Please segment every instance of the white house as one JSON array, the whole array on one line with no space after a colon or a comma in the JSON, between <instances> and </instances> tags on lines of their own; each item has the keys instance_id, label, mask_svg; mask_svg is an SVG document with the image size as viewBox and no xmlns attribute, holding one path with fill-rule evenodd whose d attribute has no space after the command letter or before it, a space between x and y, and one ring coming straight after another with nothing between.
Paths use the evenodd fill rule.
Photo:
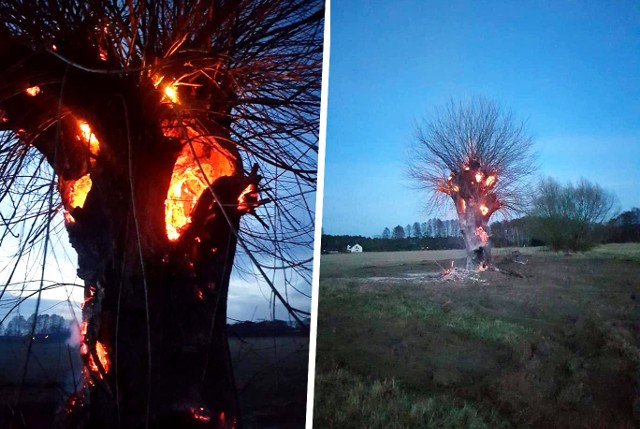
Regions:
<instances>
[{"instance_id":1,"label":"white house","mask_svg":"<svg viewBox=\"0 0 640 429\"><path fill-rule=\"evenodd\" d=\"M353 253L362 253L363 249L361 245L357 244L353 245L354 246L347 245L347 251Z\"/></svg>"}]
</instances>

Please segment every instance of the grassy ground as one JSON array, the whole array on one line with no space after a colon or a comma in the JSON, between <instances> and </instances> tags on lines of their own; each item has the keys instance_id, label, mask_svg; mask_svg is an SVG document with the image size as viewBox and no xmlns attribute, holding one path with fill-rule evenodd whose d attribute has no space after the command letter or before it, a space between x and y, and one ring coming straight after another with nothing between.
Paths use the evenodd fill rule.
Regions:
<instances>
[{"instance_id":1,"label":"grassy ground","mask_svg":"<svg viewBox=\"0 0 640 429\"><path fill-rule=\"evenodd\" d=\"M250 429L275 428L284 429L303 428L305 423L308 357L308 339L301 337L231 338L230 344L244 427ZM28 428L50 428L58 408L73 389L70 360L66 345L62 342L48 342L34 343L29 369L23 389L20 405ZM21 379L27 342L11 343L0 343L0 428L8 427L11 415L10 408L15 402L17 388ZM76 375L82 366L76 350L71 359Z\"/></svg>"},{"instance_id":2,"label":"grassy ground","mask_svg":"<svg viewBox=\"0 0 640 429\"><path fill-rule=\"evenodd\" d=\"M584 254L568 256L537 249L519 249L528 261L525 265L511 262L511 249L498 249L494 254L499 272L483 272L474 280L442 282L428 275L444 267L464 265L464 252L406 252L371 254L322 255L321 270L314 421L318 428L362 427L371 428L634 428L640 425L640 245L606 245Z\"/></svg>"}]
</instances>

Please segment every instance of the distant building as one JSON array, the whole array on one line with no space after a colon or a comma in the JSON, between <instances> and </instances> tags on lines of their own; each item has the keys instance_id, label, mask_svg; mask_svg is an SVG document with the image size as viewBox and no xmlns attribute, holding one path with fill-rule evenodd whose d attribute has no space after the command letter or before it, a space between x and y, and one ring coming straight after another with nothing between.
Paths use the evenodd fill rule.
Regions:
<instances>
[{"instance_id":1,"label":"distant building","mask_svg":"<svg viewBox=\"0 0 640 429\"><path fill-rule=\"evenodd\" d=\"M361 245L357 244L353 245L354 246L347 245L347 251L353 253L362 253L363 251L363 249Z\"/></svg>"}]
</instances>

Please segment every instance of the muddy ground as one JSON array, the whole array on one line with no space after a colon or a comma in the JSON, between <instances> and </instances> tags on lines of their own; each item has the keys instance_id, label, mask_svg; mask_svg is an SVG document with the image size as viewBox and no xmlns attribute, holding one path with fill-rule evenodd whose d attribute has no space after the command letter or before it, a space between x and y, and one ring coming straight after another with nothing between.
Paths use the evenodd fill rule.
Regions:
<instances>
[{"instance_id":1,"label":"muddy ground","mask_svg":"<svg viewBox=\"0 0 640 429\"><path fill-rule=\"evenodd\" d=\"M536 249L520 249L524 255L513 262L510 250L498 250L494 259L499 272L484 272L472 278L458 281L441 281L436 274L452 266L464 266L463 252L408 252L322 256L318 325L315 418L318 427L346 427L356 421L369 427L392 427L381 413L375 422L367 422L365 398L350 393L341 403L331 402L354 383L337 382L336 374L349 374L349 378L375 387L390 381L404 392L407 413L415 412L415 403L444 398L449 410L438 409L442 419L425 424L428 412L406 423L405 427L632 428L640 426L640 247L609 246L581 255L557 254ZM396 399L394 394L373 408L380 409ZM465 420L455 420L460 410L467 410ZM331 403L331 413L323 411Z\"/></svg>"}]
</instances>

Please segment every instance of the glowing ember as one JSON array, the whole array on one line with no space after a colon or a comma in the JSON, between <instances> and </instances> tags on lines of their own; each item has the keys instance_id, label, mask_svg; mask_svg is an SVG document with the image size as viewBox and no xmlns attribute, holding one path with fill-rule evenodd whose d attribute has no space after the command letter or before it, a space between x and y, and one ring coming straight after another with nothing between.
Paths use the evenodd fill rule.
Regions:
<instances>
[{"instance_id":1,"label":"glowing ember","mask_svg":"<svg viewBox=\"0 0 640 429\"><path fill-rule=\"evenodd\" d=\"M212 419L211 418L208 414L203 407L195 408L196 407L191 407L190 411L194 419L203 422L208 422Z\"/></svg>"},{"instance_id":2,"label":"glowing ember","mask_svg":"<svg viewBox=\"0 0 640 429\"><path fill-rule=\"evenodd\" d=\"M30 96L35 96L41 93L39 86L34 86L26 89L26 93Z\"/></svg>"},{"instance_id":3,"label":"glowing ember","mask_svg":"<svg viewBox=\"0 0 640 429\"><path fill-rule=\"evenodd\" d=\"M79 121L79 126L82 140L89 145L90 152L93 156L97 156L100 148L100 144L98 140L93 133L90 126L87 122L83 121Z\"/></svg>"},{"instance_id":4,"label":"glowing ember","mask_svg":"<svg viewBox=\"0 0 640 429\"><path fill-rule=\"evenodd\" d=\"M108 354L106 348L103 344L98 341L97 343L96 341L96 353L98 356L100 362L106 373L107 372L108 372L110 368L110 362L108 358Z\"/></svg>"},{"instance_id":5,"label":"glowing ember","mask_svg":"<svg viewBox=\"0 0 640 429\"><path fill-rule=\"evenodd\" d=\"M256 205L258 195L255 189L255 184L249 184L242 192L238 198L238 205L237 207L238 211L247 213L251 211Z\"/></svg>"},{"instance_id":6,"label":"glowing ember","mask_svg":"<svg viewBox=\"0 0 640 429\"><path fill-rule=\"evenodd\" d=\"M161 101L166 102L170 101L170 102L175 104L179 104L179 102L177 88L174 83L173 84L167 85L164 89L164 95Z\"/></svg>"},{"instance_id":7,"label":"glowing ember","mask_svg":"<svg viewBox=\"0 0 640 429\"><path fill-rule=\"evenodd\" d=\"M71 182L69 189L69 203L70 207L74 208L78 207L82 208L85 202L87 195L90 190L92 186L92 182L89 173L76 180Z\"/></svg>"},{"instance_id":8,"label":"glowing ember","mask_svg":"<svg viewBox=\"0 0 640 429\"><path fill-rule=\"evenodd\" d=\"M161 100L162 103L167 103L180 104L178 96L176 81L166 85L162 88L163 96ZM158 88L164 79L164 76L154 75L152 79L154 87Z\"/></svg>"},{"instance_id":9,"label":"glowing ember","mask_svg":"<svg viewBox=\"0 0 640 429\"><path fill-rule=\"evenodd\" d=\"M488 236L487 232L482 228L484 227L477 227L475 231L476 236L483 242L487 242L488 240Z\"/></svg>"},{"instance_id":10,"label":"glowing ember","mask_svg":"<svg viewBox=\"0 0 640 429\"><path fill-rule=\"evenodd\" d=\"M483 176L481 172L477 172L475 175L476 182L480 183L483 177Z\"/></svg>"},{"instance_id":11,"label":"glowing ember","mask_svg":"<svg viewBox=\"0 0 640 429\"><path fill-rule=\"evenodd\" d=\"M480 205L480 211L482 214L483 215L488 215L486 214L490 211L489 210L484 204L482 205Z\"/></svg>"},{"instance_id":12,"label":"glowing ember","mask_svg":"<svg viewBox=\"0 0 640 429\"><path fill-rule=\"evenodd\" d=\"M453 188L454 191L457 192L459 191L459 187L456 185L454 185Z\"/></svg>"},{"instance_id":13,"label":"glowing ember","mask_svg":"<svg viewBox=\"0 0 640 429\"><path fill-rule=\"evenodd\" d=\"M96 353L98 357L99 361L103 368L106 374L110 370L110 363L106 349L100 342L96 342ZM100 373L99 367L95 361L91 353L89 356L89 367L93 372Z\"/></svg>"},{"instance_id":14,"label":"glowing ember","mask_svg":"<svg viewBox=\"0 0 640 429\"><path fill-rule=\"evenodd\" d=\"M495 176L491 175L489 176L488 176L485 182L486 187L487 186L491 186L494 182L495 184Z\"/></svg>"},{"instance_id":15,"label":"glowing ember","mask_svg":"<svg viewBox=\"0 0 640 429\"><path fill-rule=\"evenodd\" d=\"M466 209L466 204L465 200L461 198L458 203L458 208L460 213L464 213Z\"/></svg>"},{"instance_id":16,"label":"glowing ember","mask_svg":"<svg viewBox=\"0 0 640 429\"><path fill-rule=\"evenodd\" d=\"M65 222L72 224L75 223L75 219L73 217L69 212L65 210L64 212Z\"/></svg>"}]
</instances>

